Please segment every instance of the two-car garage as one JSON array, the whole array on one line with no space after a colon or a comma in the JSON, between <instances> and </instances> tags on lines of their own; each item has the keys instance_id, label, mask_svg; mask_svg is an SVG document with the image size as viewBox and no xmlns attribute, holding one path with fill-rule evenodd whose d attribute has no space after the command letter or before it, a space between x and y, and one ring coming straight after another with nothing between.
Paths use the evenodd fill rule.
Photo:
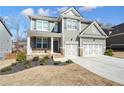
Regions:
<instances>
[{"instance_id":1,"label":"two-car garage","mask_svg":"<svg viewBox=\"0 0 124 93\"><path fill-rule=\"evenodd\" d=\"M100 43L97 43L87 42L83 44L82 47L83 51L82 56L85 57L91 57L103 55L104 51L104 44ZM65 46L65 56L79 56L80 54L80 52L78 42L72 42L74 43L70 42L72 43L67 43Z\"/></svg>"}]
</instances>

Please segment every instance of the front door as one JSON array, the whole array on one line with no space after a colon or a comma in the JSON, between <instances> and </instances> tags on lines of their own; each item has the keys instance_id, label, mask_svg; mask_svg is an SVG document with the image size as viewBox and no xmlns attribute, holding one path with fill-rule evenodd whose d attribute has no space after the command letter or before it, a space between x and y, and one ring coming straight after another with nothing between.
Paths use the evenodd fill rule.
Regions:
<instances>
[{"instance_id":1,"label":"front door","mask_svg":"<svg viewBox=\"0 0 124 93\"><path fill-rule=\"evenodd\" d=\"M53 45L53 50L54 52L58 52L59 51L58 40L54 40Z\"/></svg>"}]
</instances>

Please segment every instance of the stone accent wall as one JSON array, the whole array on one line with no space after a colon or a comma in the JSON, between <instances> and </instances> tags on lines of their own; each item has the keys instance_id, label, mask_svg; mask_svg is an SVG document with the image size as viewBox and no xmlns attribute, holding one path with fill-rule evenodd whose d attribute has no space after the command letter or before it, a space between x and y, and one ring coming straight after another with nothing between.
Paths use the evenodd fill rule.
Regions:
<instances>
[{"instance_id":1,"label":"stone accent wall","mask_svg":"<svg viewBox=\"0 0 124 93\"><path fill-rule=\"evenodd\" d=\"M61 55L64 55L65 53L63 48L61 48L60 51Z\"/></svg>"},{"instance_id":2,"label":"stone accent wall","mask_svg":"<svg viewBox=\"0 0 124 93\"><path fill-rule=\"evenodd\" d=\"M83 56L83 48L79 48L79 55L82 56Z\"/></svg>"}]
</instances>

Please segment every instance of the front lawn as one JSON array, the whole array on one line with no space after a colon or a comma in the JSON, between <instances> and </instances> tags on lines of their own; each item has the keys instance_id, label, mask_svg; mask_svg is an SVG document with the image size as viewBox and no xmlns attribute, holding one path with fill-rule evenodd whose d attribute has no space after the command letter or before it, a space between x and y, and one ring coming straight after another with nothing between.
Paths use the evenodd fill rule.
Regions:
<instances>
[{"instance_id":1,"label":"front lawn","mask_svg":"<svg viewBox=\"0 0 124 93\"><path fill-rule=\"evenodd\" d=\"M48 86L78 86L91 85L89 86L104 85L110 86L117 85L121 85L119 84L114 82L101 77L87 70L76 64L73 63L71 64L61 66L51 65L38 66L15 73L6 75L0 75L0 85L10 85L10 86L14 85L18 85L22 86L26 85L35 86L33 85Z\"/></svg>"}]
</instances>

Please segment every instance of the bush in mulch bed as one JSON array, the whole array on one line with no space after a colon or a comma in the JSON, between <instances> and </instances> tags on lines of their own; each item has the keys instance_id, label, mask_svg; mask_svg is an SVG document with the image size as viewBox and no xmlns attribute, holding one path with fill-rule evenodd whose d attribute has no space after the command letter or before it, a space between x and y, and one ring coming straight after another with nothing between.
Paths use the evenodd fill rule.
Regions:
<instances>
[{"instance_id":1,"label":"bush in mulch bed","mask_svg":"<svg viewBox=\"0 0 124 93\"><path fill-rule=\"evenodd\" d=\"M69 64L74 62L71 60L67 60L66 63Z\"/></svg>"},{"instance_id":2,"label":"bush in mulch bed","mask_svg":"<svg viewBox=\"0 0 124 93\"><path fill-rule=\"evenodd\" d=\"M32 61L39 61L39 57L37 56L38 57L34 57Z\"/></svg>"},{"instance_id":3,"label":"bush in mulch bed","mask_svg":"<svg viewBox=\"0 0 124 93\"><path fill-rule=\"evenodd\" d=\"M54 65L59 65L63 62L58 61L54 61Z\"/></svg>"},{"instance_id":4,"label":"bush in mulch bed","mask_svg":"<svg viewBox=\"0 0 124 93\"><path fill-rule=\"evenodd\" d=\"M26 61L26 52L23 52L19 51L18 53L17 51L16 57L16 61Z\"/></svg>"},{"instance_id":5,"label":"bush in mulch bed","mask_svg":"<svg viewBox=\"0 0 124 93\"><path fill-rule=\"evenodd\" d=\"M12 67L10 66L8 66L6 67L2 69L1 68L1 72L5 72L13 70L12 69Z\"/></svg>"}]
</instances>

